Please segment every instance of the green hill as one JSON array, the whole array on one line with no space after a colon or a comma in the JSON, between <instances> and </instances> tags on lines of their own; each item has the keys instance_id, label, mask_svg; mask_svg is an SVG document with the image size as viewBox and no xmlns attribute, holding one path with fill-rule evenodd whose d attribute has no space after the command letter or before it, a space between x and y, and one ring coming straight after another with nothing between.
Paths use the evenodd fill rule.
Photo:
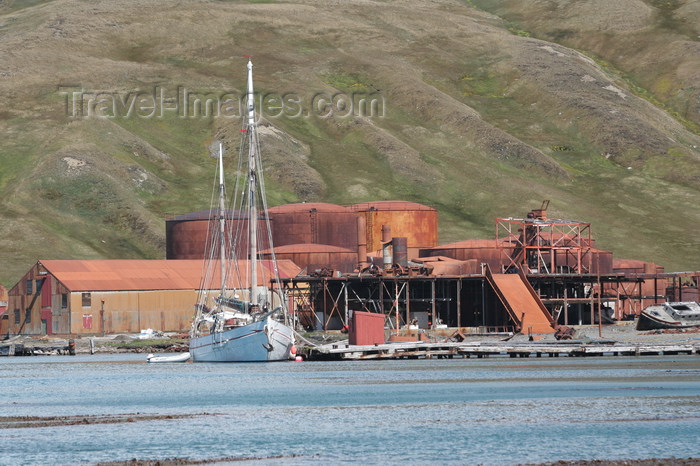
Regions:
<instances>
[{"instance_id":1,"label":"green hill","mask_svg":"<svg viewBox=\"0 0 700 466\"><path fill-rule=\"evenodd\" d=\"M246 54L252 55L263 116L261 138L271 205L302 201L324 201L344 204L383 199L402 199L433 205L440 211L440 242L493 237L495 217L520 216L550 198L550 216L589 221L598 247L613 250L616 257L655 261L670 270L699 269L700 151L698 89L697 1L572 2L461 1L271 2L193 1L168 4L149 0L0 2L0 131L0 219L1 283L11 286L38 258L164 258L164 215L208 208L214 172L209 148L220 139L230 151L236 151L240 126L238 102L244 90Z\"/></svg>"}]
</instances>

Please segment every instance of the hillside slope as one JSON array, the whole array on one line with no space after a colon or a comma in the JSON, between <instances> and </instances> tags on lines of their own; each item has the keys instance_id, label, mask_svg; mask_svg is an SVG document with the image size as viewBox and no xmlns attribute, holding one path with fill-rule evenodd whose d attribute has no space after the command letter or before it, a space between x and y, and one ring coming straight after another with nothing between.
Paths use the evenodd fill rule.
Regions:
<instances>
[{"instance_id":1,"label":"hillside slope","mask_svg":"<svg viewBox=\"0 0 700 466\"><path fill-rule=\"evenodd\" d=\"M53 1L43 2L3 2L0 6L0 130L0 220L1 282L11 286L37 258L162 258L164 254L164 216L209 207L213 169L210 148L218 139L235 152L240 134L239 103L245 84L245 54L252 54L262 106L262 142L271 204L302 201L349 203L379 199L404 199L433 205L440 210L440 242L493 237L496 216L520 216L550 198L550 215L591 221L598 247L612 249L616 256L656 261L671 270L699 268L700 143L691 113L681 118L669 103L641 94L645 80L631 82L624 70L598 63L582 52L552 42L555 20L537 23L538 39L494 14L521 15L522 11L485 11L460 1L344 2L293 1L282 3L195 1L167 5L153 0ZM611 7L601 1L597 11L581 11L567 20L566 29L591 37L589 16ZM681 70L694 64L683 55L674 64ZM664 21L665 16L651 14L643 20L654 24ZM581 40L570 45L581 51L594 44ZM549 15L565 15L575 6L565 5ZM614 40L617 33L613 26L600 40ZM208 117L197 100L212 103ZM667 34L663 28L649 28L648 34ZM362 98L375 104L372 111L361 105ZM649 65L643 75L661 72Z\"/></svg>"}]
</instances>

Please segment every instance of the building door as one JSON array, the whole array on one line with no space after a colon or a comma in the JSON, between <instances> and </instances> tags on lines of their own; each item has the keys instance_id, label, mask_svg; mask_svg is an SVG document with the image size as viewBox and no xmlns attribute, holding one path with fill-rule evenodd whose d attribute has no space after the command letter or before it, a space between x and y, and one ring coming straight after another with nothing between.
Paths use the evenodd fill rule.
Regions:
<instances>
[{"instance_id":1,"label":"building door","mask_svg":"<svg viewBox=\"0 0 700 466\"><path fill-rule=\"evenodd\" d=\"M41 316L42 334L47 335L51 335L53 332L53 328L51 324L53 319L52 318L52 311L50 307L46 308L42 308L41 312Z\"/></svg>"}]
</instances>

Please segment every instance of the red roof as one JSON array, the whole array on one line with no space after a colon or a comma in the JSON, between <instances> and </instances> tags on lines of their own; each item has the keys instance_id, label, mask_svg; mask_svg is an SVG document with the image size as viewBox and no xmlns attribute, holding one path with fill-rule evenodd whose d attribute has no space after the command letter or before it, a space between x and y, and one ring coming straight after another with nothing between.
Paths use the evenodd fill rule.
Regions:
<instances>
[{"instance_id":1,"label":"red roof","mask_svg":"<svg viewBox=\"0 0 700 466\"><path fill-rule=\"evenodd\" d=\"M198 289L200 285L203 265L201 260L46 260L40 262L51 274L71 291L118 291ZM277 262L281 278L290 278L296 276L301 269L289 260L282 260ZM262 261L262 271L269 277L271 268L271 261ZM235 286L246 286L246 284L235 284Z\"/></svg>"}]
</instances>

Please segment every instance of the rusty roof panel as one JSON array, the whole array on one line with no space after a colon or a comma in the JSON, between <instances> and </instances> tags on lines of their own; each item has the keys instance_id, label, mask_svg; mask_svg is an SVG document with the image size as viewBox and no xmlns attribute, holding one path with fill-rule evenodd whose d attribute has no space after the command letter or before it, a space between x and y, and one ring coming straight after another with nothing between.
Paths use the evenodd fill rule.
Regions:
<instances>
[{"instance_id":1,"label":"rusty roof panel","mask_svg":"<svg viewBox=\"0 0 700 466\"><path fill-rule=\"evenodd\" d=\"M48 260L40 262L51 274L71 291L120 291L197 289L200 285L202 270L202 260ZM300 270L292 261L278 261L278 268L283 279L297 276ZM272 268L271 261L260 261L267 272L263 278L267 282ZM233 284L233 286L246 286L246 284ZM218 274L218 265L215 269Z\"/></svg>"}]
</instances>

